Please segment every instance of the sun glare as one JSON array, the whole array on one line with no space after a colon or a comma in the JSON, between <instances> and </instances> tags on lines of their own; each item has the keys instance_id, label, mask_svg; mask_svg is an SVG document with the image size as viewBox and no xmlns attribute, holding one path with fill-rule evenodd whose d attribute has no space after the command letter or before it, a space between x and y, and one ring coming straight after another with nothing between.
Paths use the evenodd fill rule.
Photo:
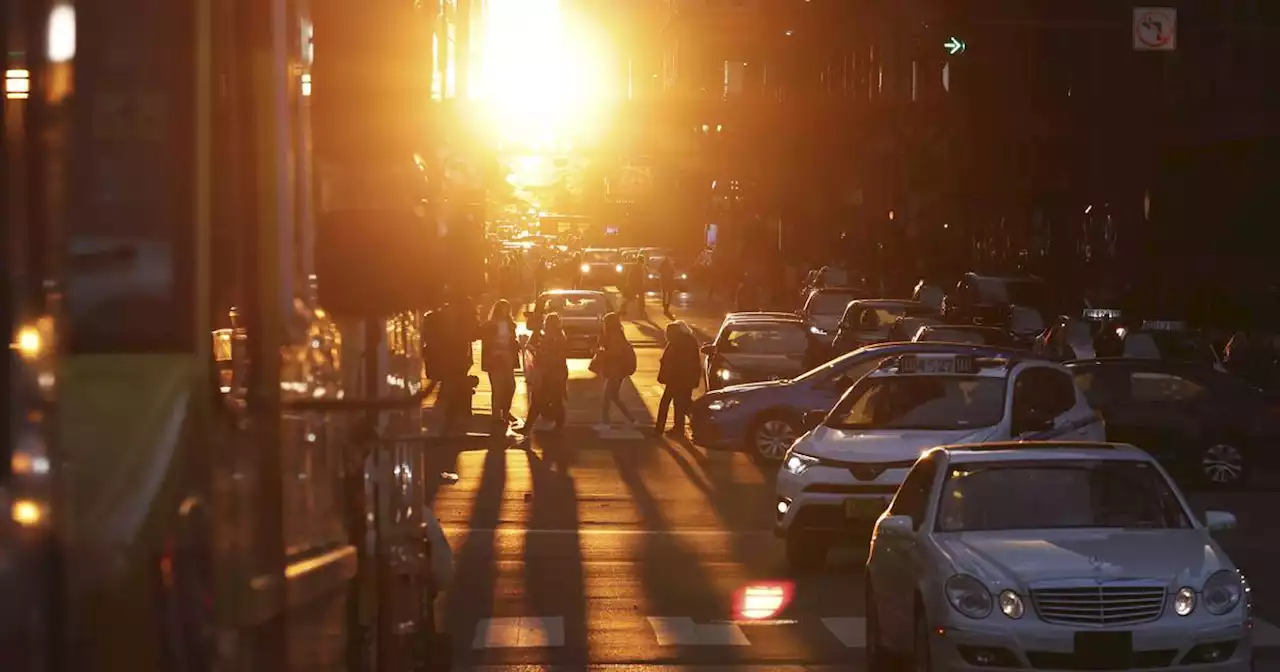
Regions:
<instances>
[{"instance_id":1,"label":"sun glare","mask_svg":"<svg viewBox=\"0 0 1280 672\"><path fill-rule=\"evenodd\" d=\"M605 51L593 41L590 31L572 21L561 8L559 0L490 0L473 91L487 117L488 126L504 141L536 145L572 142L593 131L601 121L609 92Z\"/></svg>"}]
</instances>

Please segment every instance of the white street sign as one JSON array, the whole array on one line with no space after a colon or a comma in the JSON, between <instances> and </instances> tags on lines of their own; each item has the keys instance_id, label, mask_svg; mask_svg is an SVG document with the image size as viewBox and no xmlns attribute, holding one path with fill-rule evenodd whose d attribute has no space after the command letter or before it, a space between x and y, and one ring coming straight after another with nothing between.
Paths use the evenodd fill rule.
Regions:
<instances>
[{"instance_id":1,"label":"white street sign","mask_svg":"<svg viewBox=\"0 0 1280 672\"><path fill-rule=\"evenodd\" d=\"M1165 7L1134 7L1133 12L1133 50L1138 51L1175 51L1177 43L1177 9Z\"/></svg>"}]
</instances>

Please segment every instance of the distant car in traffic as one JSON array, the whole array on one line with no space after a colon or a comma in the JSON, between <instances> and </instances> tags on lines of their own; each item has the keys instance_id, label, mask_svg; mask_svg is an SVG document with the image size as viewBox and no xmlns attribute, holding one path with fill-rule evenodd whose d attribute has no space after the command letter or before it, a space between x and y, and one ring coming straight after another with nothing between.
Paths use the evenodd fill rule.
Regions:
<instances>
[{"instance_id":1,"label":"distant car in traffic","mask_svg":"<svg viewBox=\"0 0 1280 672\"><path fill-rule=\"evenodd\" d=\"M588 288L601 288L612 285L617 285L623 282L626 268L623 262L622 256L617 250L602 248L590 248L583 251L581 257L582 261L577 271L579 278L579 287Z\"/></svg>"},{"instance_id":2,"label":"distant car in traffic","mask_svg":"<svg viewBox=\"0 0 1280 672\"><path fill-rule=\"evenodd\" d=\"M609 298L604 292L587 290L553 290L542 293L536 300L527 317L528 328L532 331L540 330L543 319L548 312L559 313L569 344L570 354L579 357L591 357L597 348L603 316L615 310Z\"/></svg>"},{"instance_id":3,"label":"distant car in traffic","mask_svg":"<svg viewBox=\"0 0 1280 672\"><path fill-rule=\"evenodd\" d=\"M877 521L865 568L867 670L885 670L903 658L913 670L1035 669L1074 670L1125 669L1168 669L1244 672L1254 669L1250 590L1245 578L1210 534L1235 528L1235 516L1219 510L1197 514L1161 467L1143 450L1119 443L1037 442L946 446L928 452L914 464L885 514Z\"/></svg>"},{"instance_id":4,"label":"distant car in traffic","mask_svg":"<svg viewBox=\"0 0 1280 672\"><path fill-rule=\"evenodd\" d=\"M729 385L790 378L811 368L823 358L826 349L809 334L804 321L794 314L780 314L740 312L728 315L711 343L704 345L701 350L705 358L705 374L709 392Z\"/></svg>"},{"instance_id":5,"label":"distant car in traffic","mask_svg":"<svg viewBox=\"0 0 1280 672\"><path fill-rule=\"evenodd\" d=\"M864 346L889 340L891 329L900 318L911 317L938 318L939 316L933 308L915 301L885 298L857 300L849 303L838 325L832 348L835 353L848 352ZM913 334L902 334L902 340L909 340Z\"/></svg>"},{"instance_id":6,"label":"distant car in traffic","mask_svg":"<svg viewBox=\"0 0 1280 672\"><path fill-rule=\"evenodd\" d=\"M854 287L825 287L812 290L799 313L805 320L811 333L825 343L830 344L835 340L838 328L847 308L853 300L870 298L870 293L863 289Z\"/></svg>"},{"instance_id":7,"label":"distant car in traffic","mask_svg":"<svg viewBox=\"0 0 1280 672\"><path fill-rule=\"evenodd\" d=\"M920 343L897 342L871 345L846 354L790 379L731 385L705 394L693 403L690 419L693 443L708 448L746 451L760 461L780 461L797 437L804 433L804 415L809 411L830 409L852 385L886 358L909 353L951 353L982 357L1011 356L1014 351L999 348L979 347L949 343Z\"/></svg>"}]
</instances>

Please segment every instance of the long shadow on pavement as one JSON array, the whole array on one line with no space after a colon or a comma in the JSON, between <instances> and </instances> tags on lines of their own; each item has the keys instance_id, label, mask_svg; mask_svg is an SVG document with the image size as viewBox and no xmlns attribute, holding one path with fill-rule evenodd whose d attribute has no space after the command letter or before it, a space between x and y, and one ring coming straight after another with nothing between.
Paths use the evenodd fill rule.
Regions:
<instances>
[{"instance_id":1,"label":"long shadow on pavement","mask_svg":"<svg viewBox=\"0 0 1280 672\"><path fill-rule=\"evenodd\" d=\"M705 621L724 617L731 612L727 599L717 590L715 581L697 553L690 550L676 535L662 533L673 532L656 498L646 485L640 472L640 462L633 446L623 446L612 451L619 476L629 491L646 532L640 554L639 575L644 588L647 602L641 613L659 617L692 617L696 620ZM675 646L674 658L683 662L696 659L699 647ZM742 659L734 647L727 651L717 647L718 663L730 665Z\"/></svg>"},{"instance_id":2,"label":"long shadow on pavement","mask_svg":"<svg viewBox=\"0 0 1280 672\"><path fill-rule=\"evenodd\" d=\"M524 547L525 591L531 613L538 616L561 616L564 620L564 645L568 654L584 661L588 659L586 577L580 534L576 485L570 470L574 460L572 444L562 436L549 435L535 438L533 447L527 451L532 490L526 525L527 530L553 529L571 531L564 534L526 536Z\"/></svg>"},{"instance_id":3,"label":"long shadow on pavement","mask_svg":"<svg viewBox=\"0 0 1280 672\"><path fill-rule=\"evenodd\" d=\"M466 539L455 552L455 571L454 586L466 588L449 590L446 599L447 628L459 647L469 647L473 633L468 629L476 618L488 617L492 609L492 600L496 585L498 572L495 549L496 535L488 532L498 527L501 515L503 495L506 487L506 443L498 443L490 446L486 455L480 482L474 499Z\"/></svg>"}]
</instances>

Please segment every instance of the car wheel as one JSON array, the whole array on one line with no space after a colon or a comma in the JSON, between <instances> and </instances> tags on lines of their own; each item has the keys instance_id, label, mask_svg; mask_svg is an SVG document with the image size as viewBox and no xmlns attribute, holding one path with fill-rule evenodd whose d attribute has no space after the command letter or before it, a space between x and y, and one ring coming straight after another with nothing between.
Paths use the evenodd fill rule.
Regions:
<instances>
[{"instance_id":1,"label":"car wheel","mask_svg":"<svg viewBox=\"0 0 1280 672\"><path fill-rule=\"evenodd\" d=\"M866 664L868 670L889 670L893 666L888 650L884 647L879 625L879 619L870 583L868 582L865 592L866 598L866 644L865 648Z\"/></svg>"},{"instance_id":2,"label":"car wheel","mask_svg":"<svg viewBox=\"0 0 1280 672\"><path fill-rule=\"evenodd\" d=\"M763 461L776 462L780 461L800 434L794 421L778 416L770 416L762 419L755 423L749 433L749 446L754 456Z\"/></svg>"},{"instance_id":3,"label":"car wheel","mask_svg":"<svg viewBox=\"0 0 1280 672\"><path fill-rule=\"evenodd\" d=\"M930 634L921 605L917 604L917 612L915 616L913 643L911 658L911 669L915 672L933 672L931 659Z\"/></svg>"},{"instance_id":4,"label":"car wheel","mask_svg":"<svg viewBox=\"0 0 1280 672\"><path fill-rule=\"evenodd\" d=\"M1247 475L1246 464L1243 452L1237 447L1231 444L1219 443L1210 446L1200 453L1199 477L1207 485L1217 487L1224 487L1240 485L1246 480Z\"/></svg>"},{"instance_id":5,"label":"car wheel","mask_svg":"<svg viewBox=\"0 0 1280 672\"><path fill-rule=\"evenodd\" d=\"M790 532L786 538L786 559L788 564L793 570L804 571L820 568L825 564L828 548L826 541L814 535L801 532Z\"/></svg>"}]
</instances>

